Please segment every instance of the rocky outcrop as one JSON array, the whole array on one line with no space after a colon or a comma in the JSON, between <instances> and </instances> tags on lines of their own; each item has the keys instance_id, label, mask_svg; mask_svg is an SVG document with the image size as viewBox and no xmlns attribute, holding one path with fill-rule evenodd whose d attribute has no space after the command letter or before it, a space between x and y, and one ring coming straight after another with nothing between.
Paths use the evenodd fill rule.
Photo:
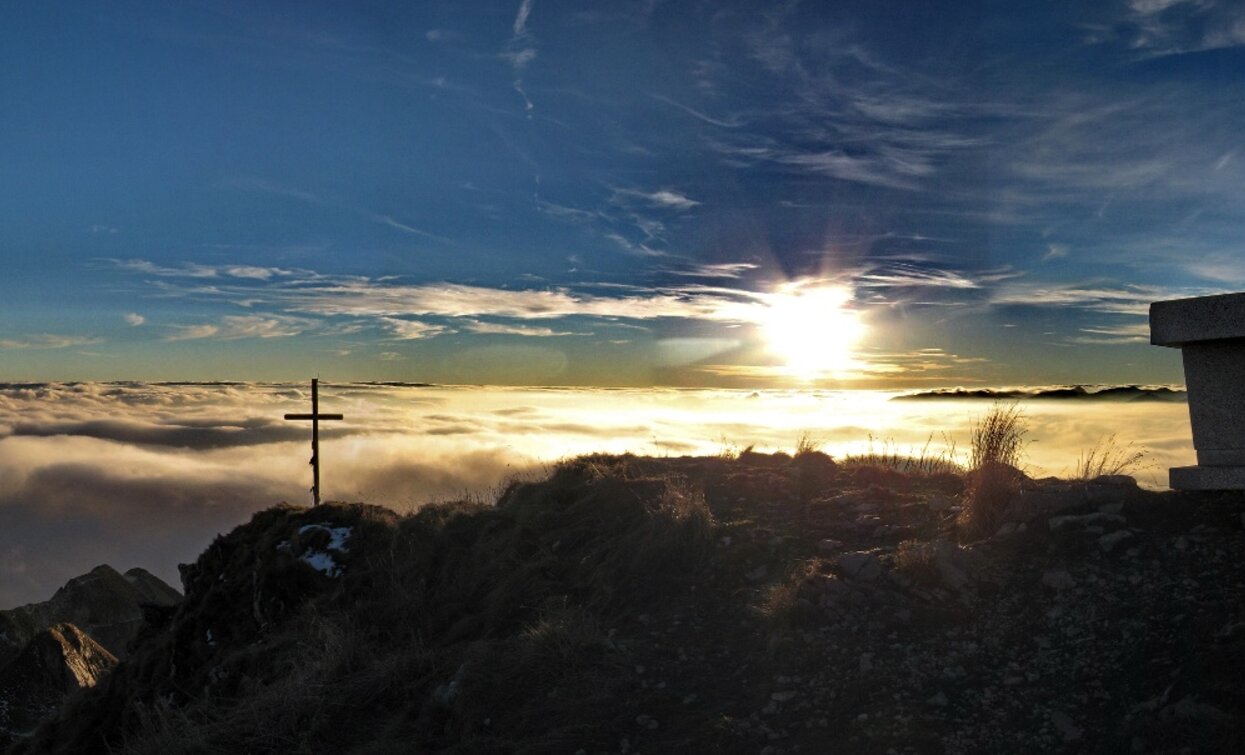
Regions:
<instances>
[{"instance_id":1,"label":"rocky outcrop","mask_svg":"<svg viewBox=\"0 0 1245 755\"><path fill-rule=\"evenodd\" d=\"M66 696L81 689L95 686L118 662L115 656L73 624L60 623L40 631L27 643L19 654L0 670L0 744L7 739L27 735L39 722L57 709Z\"/></svg>"},{"instance_id":2,"label":"rocky outcrop","mask_svg":"<svg viewBox=\"0 0 1245 755\"><path fill-rule=\"evenodd\" d=\"M85 574L70 580L47 601L18 607L0 612L0 668L18 655L26 644L43 630L62 623L72 624L88 634L117 658L124 658L129 642L143 622L143 605L173 606L182 598L178 592L155 576L140 568L131 569L123 575L108 565L100 565Z\"/></svg>"}]
</instances>

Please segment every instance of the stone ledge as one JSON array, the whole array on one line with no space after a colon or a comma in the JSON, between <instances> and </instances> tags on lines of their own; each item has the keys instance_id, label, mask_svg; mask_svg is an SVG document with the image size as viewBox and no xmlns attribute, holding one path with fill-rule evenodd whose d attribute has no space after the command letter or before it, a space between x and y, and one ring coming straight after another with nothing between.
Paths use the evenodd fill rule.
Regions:
<instances>
[{"instance_id":1,"label":"stone ledge","mask_svg":"<svg viewBox=\"0 0 1245 755\"><path fill-rule=\"evenodd\" d=\"M1211 467L1207 466L1171 467L1169 474L1169 484L1171 488L1178 490L1208 491L1223 490L1245 490L1245 466Z\"/></svg>"},{"instance_id":2,"label":"stone ledge","mask_svg":"<svg viewBox=\"0 0 1245 755\"><path fill-rule=\"evenodd\" d=\"M1151 304L1149 314L1152 345L1178 347L1186 343L1245 338L1245 293L1228 294L1155 302Z\"/></svg>"}]
</instances>

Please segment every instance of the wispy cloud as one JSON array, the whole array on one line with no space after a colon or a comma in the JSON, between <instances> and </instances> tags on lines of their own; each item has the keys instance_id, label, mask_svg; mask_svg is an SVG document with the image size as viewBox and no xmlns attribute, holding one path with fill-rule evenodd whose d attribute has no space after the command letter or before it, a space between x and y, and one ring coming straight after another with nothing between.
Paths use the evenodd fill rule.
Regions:
<instances>
[{"instance_id":1,"label":"wispy cloud","mask_svg":"<svg viewBox=\"0 0 1245 755\"><path fill-rule=\"evenodd\" d=\"M430 338L448 331L446 327L414 320L403 319L396 317L382 317L381 321L393 336L399 340L417 340Z\"/></svg>"},{"instance_id":2,"label":"wispy cloud","mask_svg":"<svg viewBox=\"0 0 1245 755\"><path fill-rule=\"evenodd\" d=\"M265 339L297 336L317 326L316 321L310 319L277 315L227 315L220 318L219 323L209 323L169 326L170 332L164 339L168 341L183 341L213 338L223 340L233 340L245 338L256 338Z\"/></svg>"},{"instance_id":3,"label":"wispy cloud","mask_svg":"<svg viewBox=\"0 0 1245 755\"><path fill-rule=\"evenodd\" d=\"M126 313L123 318L127 324L133 327L137 327L143 325L146 321L145 317L137 313Z\"/></svg>"},{"instance_id":4,"label":"wispy cloud","mask_svg":"<svg viewBox=\"0 0 1245 755\"><path fill-rule=\"evenodd\" d=\"M1079 332L1086 335L1077 335L1070 338L1070 342L1089 344L1108 344L1145 343L1149 341L1150 335L1150 328L1147 321L1118 325L1103 325L1081 328Z\"/></svg>"},{"instance_id":5,"label":"wispy cloud","mask_svg":"<svg viewBox=\"0 0 1245 755\"><path fill-rule=\"evenodd\" d=\"M443 242L450 243L450 240L442 236L437 235L398 221L387 215L376 215L372 218L377 222L395 229L411 234Z\"/></svg>"},{"instance_id":6,"label":"wispy cloud","mask_svg":"<svg viewBox=\"0 0 1245 755\"><path fill-rule=\"evenodd\" d=\"M566 331L557 331L549 327L476 321L468 321L463 327L470 332L485 334L510 335L528 337L554 337L584 335L589 334Z\"/></svg>"},{"instance_id":7,"label":"wispy cloud","mask_svg":"<svg viewBox=\"0 0 1245 755\"><path fill-rule=\"evenodd\" d=\"M534 105L526 92L523 76L527 66L537 57L538 51L526 25L533 8L534 0L522 0L515 17L512 28L513 34L502 57L509 62L514 74L513 88L522 97L526 111L530 114L534 109Z\"/></svg>"},{"instance_id":8,"label":"wispy cloud","mask_svg":"<svg viewBox=\"0 0 1245 755\"><path fill-rule=\"evenodd\" d=\"M30 349L62 349L99 343L103 340L95 337L44 333L15 338L0 338L0 349L11 349L15 350Z\"/></svg>"},{"instance_id":9,"label":"wispy cloud","mask_svg":"<svg viewBox=\"0 0 1245 755\"><path fill-rule=\"evenodd\" d=\"M299 275L306 275L308 271L296 271L273 267L262 267L250 265L207 265L196 263L185 263L175 266L157 264L147 260L137 259L108 259L107 262L121 269L162 277L195 278L234 278L264 281L275 278Z\"/></svg>"},{"instance_id":10,"label":"wispy cloud","mask_svg":"<svg viewBox=\"0 0 1245 755\"><path fill-rule=\"evenodd\" d=\"M1139 316L1147 315L1150 303L1158 300L1198 294L1187 291L1179 292L1154 286L1087 284L1049 284L1025 281L1012 281L993 292L991 302L997 305L1056 307L1071 307L1094 312Z\"/></svg>"},{"instance_id":11,"label":"wispy cloud","mask_svg":"<svg viewBox=\"0 0 1245 755\"><path fill-rule=\"evenodd\" d=\"M683 211L689 210L703 203L692 199L677 190L664 188L650 192L627 189L614 189L615 196L638 199L653 207Z\"/></svg>"},{"instance_id":12,"label":"wispy cloud","mask_svg":"<svg viewBox=\"0 0 1245 755\"><path fill-rule=\"evenodd\" d=\"M1201 52L1245 45L1245 6L1233 0L1129 0L1128 9L1121 21L1123 40L1130 48L1139 52L1145 57L1156 57ZM1113 30L1107 29L1093 36L1094 41L1114 38Z\"/></svg>"},{"instance_id":13,"label":"wispy cloud","mask_svg":"<svg viewBox=\"0 0 1245 755\"><path fill-rule=\"evenodd\" d=\"M715 118L663 95L657 94L650 94L651 98L676 108L693 117L703 122L724 128L733 129L745 125L743 120L735 118L729 119Z\"/></svg>"}]
</instances>

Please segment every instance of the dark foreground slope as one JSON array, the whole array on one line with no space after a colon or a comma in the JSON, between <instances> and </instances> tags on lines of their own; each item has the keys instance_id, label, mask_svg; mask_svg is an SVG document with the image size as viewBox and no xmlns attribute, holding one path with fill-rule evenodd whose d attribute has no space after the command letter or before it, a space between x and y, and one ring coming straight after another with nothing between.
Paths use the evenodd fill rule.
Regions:
<instances>
[{"instance_id":1,"label":"dark foreground slope","mask_svg":"<svg viewBox=\"0 0 1245 755\"><path fill-rule=\"evenodd\" d=\"M843 470L818 453L794 459L745 454L741 459L586 458L562 466L545 482L511 487L496 506L433 505L406 519L369 505L271 509L214 543L184 574L186 602L149 621L130 658L17 749L21 752L701 752L985 752L1018 751L1120 752L1241 751L1245 649L1243 497L1146 493L1120 478L1085 484L1025 481L997 535L962 546L953 523L963 484L957 476L906 476L874 468Z\"/></svg>"},{"instance_id":2,"label":"dark foreground slope","mask_svg":"<svg viewBox=\"0 0 1245 755\"><path fill-rule=\"evenodd\" d=\"M57 624L40 631L26 644L18 656L0 668L0 745L7 745L15 737L34 729L39 722L57 709L67 695L98 683L119 662L112 654L73 624Z\"/></svg>"}]
</instances>

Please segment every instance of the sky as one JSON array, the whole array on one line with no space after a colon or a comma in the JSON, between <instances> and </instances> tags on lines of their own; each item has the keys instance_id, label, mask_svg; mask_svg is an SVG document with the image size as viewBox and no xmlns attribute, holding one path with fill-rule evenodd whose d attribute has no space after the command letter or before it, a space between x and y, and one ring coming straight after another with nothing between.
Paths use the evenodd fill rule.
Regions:
<instances>
[{"instance_id":1,"label":"sky","mask_svg":"<svg viewBox=\"0 0 1245 755\"><path fill-rule=\"evenodd\" d=\"M370 380L509 385L902 387L927 385L1182 382L1178 352L1148 346L1147 305L1156 300L1240 290L1245 283L1245 95L1245 5L1235 0L1105 0L1101 2L556 2L121 2L5 3L0 22L0 380Z\"/></svg>"}]
</instances>

